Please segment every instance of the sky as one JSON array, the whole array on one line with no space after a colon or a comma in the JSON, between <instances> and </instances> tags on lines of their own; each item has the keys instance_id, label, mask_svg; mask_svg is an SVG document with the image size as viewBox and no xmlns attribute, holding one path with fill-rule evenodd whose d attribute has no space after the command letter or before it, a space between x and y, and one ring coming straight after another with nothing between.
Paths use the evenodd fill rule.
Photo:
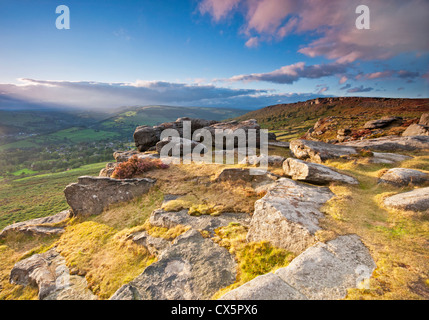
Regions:
<instances>
[{"instance_id":1,"label":"sky","mask_svg":"<svg viewBox=\"0 0 429 320\"><path fill-rule=\"evenodd\" d=\"M175 0L158 1L132 0L13 0L0 0L0 108L20 108L26 106L47 106L104 110L125 106L146 105L208 106L222 108L255 109L275 104L300 101L327 96L356 96L416 98L429 98L429 0ZM69 7L70 29L57 29L56 22L64 12L55 13L60 4ZM355 12L358 5L366 5L369 10L369 29L358 29L355 21L363 17L361 11Z\"/></svg>"}]
</instances>

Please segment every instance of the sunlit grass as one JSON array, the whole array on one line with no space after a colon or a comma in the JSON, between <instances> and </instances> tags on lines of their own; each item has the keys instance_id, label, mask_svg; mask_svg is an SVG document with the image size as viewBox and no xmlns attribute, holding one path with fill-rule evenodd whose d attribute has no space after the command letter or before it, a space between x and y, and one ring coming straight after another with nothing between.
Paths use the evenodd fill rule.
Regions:
<instances>
[{"instance_id":1,"label":"sunlit grass","mask_svg":"<svg viewBox=\"0 0 429 320\"><path fill-rule=\"evenodd\" d=\"M429 299L429 288L426 283L429 276L429 249L427 244L429 237L429 213L417 213L400 210L391 210L383 207L383 199L390 195L411 190L410 187L399 188L377 184L378 177L388 168L395 167L406 167L427 170L428 158L424 153L414 153L415 158L404 162L403 164L383 165L337 161L330 161L328 164L339 169L344 170L358 178L360 186L331 186L331 190L337 195L324 206L325 218L320 221L324 229L332 230L338 234L346 234L353 233L358 234L369 249L377 265L368 290L353 289L349 291L348 299Z\"/></svg>"}]
</instances>

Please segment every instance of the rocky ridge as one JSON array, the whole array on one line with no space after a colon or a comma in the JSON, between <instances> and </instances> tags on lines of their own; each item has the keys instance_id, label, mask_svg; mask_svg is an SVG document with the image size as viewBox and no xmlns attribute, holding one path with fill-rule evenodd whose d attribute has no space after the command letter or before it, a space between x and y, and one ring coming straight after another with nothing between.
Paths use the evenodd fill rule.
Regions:
<instances>
[{"instance_id":1,"label":"rocky ridge","mask_svg":"<svg viewBox=\"0 0 429 320\"><path fill-rule=\"evenodd\" d=\"M376 266L368 250L357 235L341 236L325 243L316 241L315 233L320 230L319 220L324 216L320 208L335 195L328 188L309 184L327 184L333 181L349 184L357 184L358 180L320 163L330 159L362 157L362 149L395 151L429 149L429 140L419 136L357 141L338 145L306 140L295 140L290 143L290 150L296 158L271 157L271 166L282 165L285 175L308 183L298 182L261 170L260 174L249 174L259 169L226 168L221 171L215 181L241 180L252 183L255 188L264 186L266 194L255 203L255 210L252 216L242 213L223 213L218 216L190 216L187 209L169 213L161 209L153 211L148 220L151 225L169 229L178 226L188 226L190 230L171 241L152 236L144 231L131 234L128 239L146 248L159 259L147 268L136 278L119 289L110 299L114 300L183 299L208 299L220 289L233 283L237 275L237 265L233 255L213 241L205 232L211 235L215 229L235 223L248 227L247 241L268 241L274 246L288 250L298 255L289 266L279 269L275 272L260 276L223 296L222 299L340 299L345 297L348 288L356 288L369 279ZM146 193L157 181L150 179L136 179L120 180L108 178L116 166L112 162L99 175L108 177L81 177L78 182L65 187L65 195L71 209L52 217L37 219L9 226L2 231L0 235L19 232L37 234L37 230L53 228L59 234L64 231L63 227L51 226L66 221L70 214L84 217L100 213L114 203L129 201ZM94 295L87 289L85 277L71 276L66 268L64 259L54 248L45 253L35 255L17 263L11 273L11 283L38 286L40 299L95 299ZM183 118L173 123L152 127L140 127L136 129L135 140L141 151L115 152L117 163L126 161L132 156L155 159L159 158L159 154L140 152L155 147L160 142L157 133L160 127L182 129ZM418 211L428 210L428 188L422 188L386 198L383 203L387 207ZM227 128L231 130L239 128L249 129L260 127L252 120L244 123L232 122L225 124L216 124L199 119L190 119L196 127ZM379 180L388 181L390 176L402 173L401 184L423 180L423 185L427 180L427 175L399 168L396 172L388 172ZM402 161L411 157L392 153L371 152L369 156L373 162L392 163ZM56 283L66 277L75 279L65 289ZM247 164L256 165L258 159L250 155L246 159ZM183 139L178 143L183 145Z\"/></svg>"}]
</instances>

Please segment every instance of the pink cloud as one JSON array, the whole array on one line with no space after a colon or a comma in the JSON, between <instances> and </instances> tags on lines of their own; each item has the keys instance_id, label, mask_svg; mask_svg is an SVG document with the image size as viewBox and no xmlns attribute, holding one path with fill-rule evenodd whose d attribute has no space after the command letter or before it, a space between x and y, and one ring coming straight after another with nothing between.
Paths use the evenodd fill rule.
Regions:
<instances>
[{"instance_id":1,"label":"pink cloud","mask_svg":"<svg viewBox=\"0 0 429 320\"><path fill-rule=\"evenodd\" d=\"M257 47L259 43L259 41L258 37L253 37L249 39L245 44L245 46L250 48Z\"/></svg>"},{"instance_id":2,"label":"pink cloud","mask_svg":"<svg viewBox=\"0 0 429 320\"><path fill-rule=\"evenodd\" d=\"M366 77L367 79L371 79L386 78L390 77L394 74L393 73L392 71L385 71L383 72L378 72L367 74Z\"/></svg>"},{"instance_id":3,"label":"pink cloud","mask_svg":"<svg viewBox=\"0 0 429 320\"><path fill-rule=\"evenodd\" d=\"M322 87L317 93L319 94L323 94L325 92L330 88L328 87Z\"/></svg>"},{"instance_id":4,"label":"pink cloud","mask_svg":"<svg viewBox=\"0 0 429 320\"><path fill-rule=\"evenodd\" d=\"M262 0L258 1L247 1L248 7L247 18L248 22L247 31L254 30L259 33L267 33L271 34L275 33L285 18L292 12L295 7L295 5L292 1L288 0Z\"/></svg>"},{"instance_id":5,"label":"pink cloud","mask_svg":"<svg viewBox=\"0 0 429 320\"><path fill-rule=\"evenodd\" d=\"M317 39L305 45L299 52L311 57L323 56L341 63L349 63L358 60L384 60L402 53L413 52L420 54L429 51L429 41L427 35L429 28L429 20L426 15L429 10L429 1L421 0L392 0L388 2L375 0L366 0L365 4L370 8L371 30L358 30L355 26L355 21L358 16L355 12L356 7L363 3L359 0L299 0L203 0L200 6L200 11L204 13L208 12L217 21L234 11L243 12L246 20L242 30L250 38L258 36L260 40L269 40L273 38L283 38L292 33L311 32L318 35Z\"/></svg>"},{"instance_id":6,"label":"pink cloud","mask_svg":"<svg viewBox=\"0 0 429 320\"><path fill-rule=\"evenodd\" d=\"M236 8L239 3L242 0L203 0L199 5L199 9L202 14L208 13L212 15L215 21L219 21L227 16L229 12Z\"/></svg>"},{"instance_id":7,"label":"pink cloud","mask_svg":"<svg viewBox=\"0 0 429 320\"><path fill-rule=\"evenodd\" d=\"M339 84L343 84L348 81L348 78L346 76L342 76L339 81Z\"/></svg>"}]
</instances>

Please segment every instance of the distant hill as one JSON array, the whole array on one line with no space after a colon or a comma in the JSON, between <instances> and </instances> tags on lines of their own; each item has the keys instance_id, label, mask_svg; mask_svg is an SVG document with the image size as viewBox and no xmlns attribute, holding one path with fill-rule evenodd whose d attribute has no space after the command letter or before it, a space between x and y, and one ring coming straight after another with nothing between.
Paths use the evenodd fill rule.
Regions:
<instances>
[{"instance_id":1,"label":"distant hill","mask_svg":"<svg viewBox=\"0 0 429 320\"><path fill-rule=\"evenodd\" d=\"M34 109L28 110L0 110L0 150L7 150L17 148L28 148L54 144L87 142L107 140L129 140L137 126L144 125L155 125L165 122L173 121L180 117L200 118L220 121L226 119L236 117L248 112L245 110L199 107L146 106L139 106L135 107L125 107L114 113L97 113L78 111L46 110L38 110Z\"/></svg>"},{"instance_id":2,"label":"distant hill","mask_svg":"<svg viewBox=\"0 0 429 320\"><path fill-rule=\"evenodd\" d=\"M96 126L101 130L125 131L128 132L128 136L131 136L137 126L144 125L154 126L166 122L174 121L178 118L183 117L197 118L220 121L236 117L245 114L248 110L215 108L207 107L184 107L162 106L145 106L143 107L132 107L124 109L120 112L101 122Z\"/></svg>"},{"instance_id":3,"label":"distant hill","mask_svg":"<svg viewBox=\"0 0 429 320\"><path fill-rule=\"evenodd\" d=\"M408 119L412 119L420 117L422 113L429 112L429 99L413 99L377 98L355 97L341 97L337 98L322 98L288 104L281 104L270 106L250 112L236 118L237 120L256 119L261 126L275 132L279 140L288 140L299 137L305 134L320 118L333 117L337 118L337 125L331 128L330 136L326 135L322 138L330 138L334 131L343 127L358 127L363 125L366 121L373 120L386 116L398 116Z\"/></svg>"}]
</instances>

